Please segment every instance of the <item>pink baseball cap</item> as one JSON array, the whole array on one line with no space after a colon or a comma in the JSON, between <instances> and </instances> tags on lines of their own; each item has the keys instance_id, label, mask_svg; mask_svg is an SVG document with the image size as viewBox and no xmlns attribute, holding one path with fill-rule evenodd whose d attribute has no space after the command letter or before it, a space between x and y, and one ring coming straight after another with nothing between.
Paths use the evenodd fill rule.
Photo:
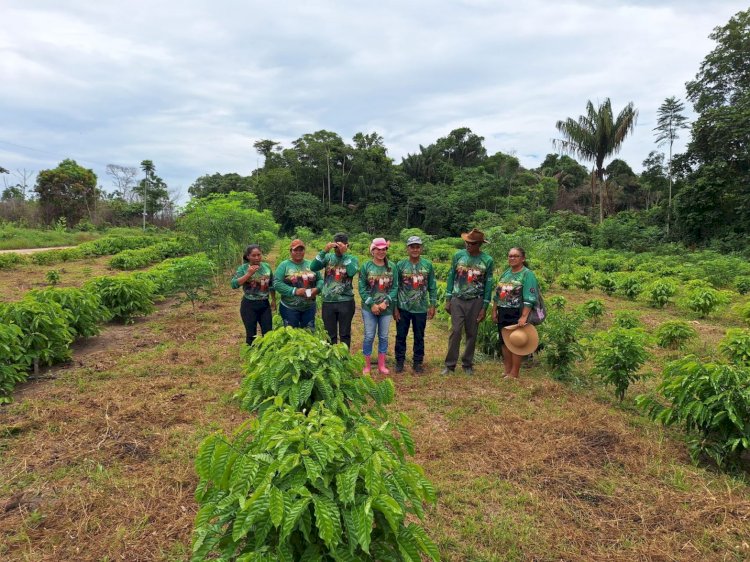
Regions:
<instances>
[{"instance_id":1,"label":"pink baseball cap","mask_svg":"<svg viewBox=\"0 0 750 562\"><path fill-rule=\"evenodd\" d=\"M390 244L385 238L380 237L372 240L370 247L370 253L374 248L383 249L387 249Z\"/></svg>"}]
</instances>

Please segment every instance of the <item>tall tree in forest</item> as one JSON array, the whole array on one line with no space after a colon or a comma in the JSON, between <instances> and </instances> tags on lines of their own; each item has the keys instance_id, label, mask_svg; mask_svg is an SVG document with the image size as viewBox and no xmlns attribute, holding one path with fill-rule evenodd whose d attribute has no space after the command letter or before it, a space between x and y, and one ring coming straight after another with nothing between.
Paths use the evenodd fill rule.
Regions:
<instances>
[{"instance_id":1,"label":"tall tree in forest","mask_svg":"<svg viewBox=\"0 0 750 562\"><path fill-rule=\"evenodd\" d=\"M564 152L578 156L581 160L593 162L595 173L592 177L592 207L595 179L599 189L599 223L603 222L604 161L619 151L625 138L634 130L638 112L630 101L615 119L611 102L608 98L596 109L592 102L588 100L586 114L581 116L577 120L570 118L556 123L556 127L564 138L552 141L556 148Z\"/></svg>"},{"instance_id":2,"label":"tall tree in forest","mask_svg":"<svg viewBox=\"0 0 750 562\"><path fill-rule=\"evenodd\" d=\"M80 219L87 215L91 217L93 207L99 196L99 191L96 186L97 176L92 170L81 167L73 159L65 159L55 169L39 171L34 191L38 194L41 213L44 221L48 224L53 222L61 217L65 218L68 225L72 226L78 223Z\"/></svg>"},{"instance_id":3,"label":"tall tree in forest","mask_svg":"<svg viewBox=\"0 0 750 562\"><path fill-rule=\"evenodd\" d=\"M667 144L669 148L668 159L668 173L669 183L666 230L669 235L671 219L673 177L672 170L673 144L679 137L679 130L689 128L687 124L687 117L683 115L684 105L677 97L673 97L666 98L657 111L657 125L654 129L656 136L657 146L662 146Z\"/></svg>"}]
</instances>

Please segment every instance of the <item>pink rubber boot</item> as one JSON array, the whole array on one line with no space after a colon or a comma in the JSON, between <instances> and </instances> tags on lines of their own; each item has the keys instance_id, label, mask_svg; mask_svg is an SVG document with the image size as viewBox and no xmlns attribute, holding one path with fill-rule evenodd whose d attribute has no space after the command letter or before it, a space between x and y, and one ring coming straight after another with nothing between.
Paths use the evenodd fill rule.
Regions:
<instances>
[{"instance_id":1,"label":"pink rubber boot","mask_svg":"<svg viewBox=\"0 0 750 562\"><path fill-rule=\"evenodd\" d=\"M384 353L379 353L378 356L378 370L380 374L387 375L389 374L389 370L385 365L386 358L386 354Z\"/></svg>"},{"instance_id":2,"label":"pink rubber boot","mask_svg":"<svg viewBox=\"0 0 750 562\"><path fill-rule=\"evenodd\" d=\"M363 375L369 375L371 371L371 356L369 355L365 355L364 358L365 360L365 364L362 370Z\"/></svg>"}]
</instances>

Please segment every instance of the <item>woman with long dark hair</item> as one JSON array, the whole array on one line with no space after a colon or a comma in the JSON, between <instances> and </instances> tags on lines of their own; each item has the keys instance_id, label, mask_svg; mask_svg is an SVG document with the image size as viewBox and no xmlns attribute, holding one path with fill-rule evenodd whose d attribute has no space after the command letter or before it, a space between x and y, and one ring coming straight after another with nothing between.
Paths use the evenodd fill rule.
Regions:
<instances>
[{"instance_id":1,"label":"woman with long dark hair","mask_svg":"<svg viewBox=\"0 0 750 562\"><path fill-rule=\"evenodd\" d=\"M246 332L246 344L251 346L255 338L259 324L261 333L265 334L272 329L272 313L276 308L276 296L273 287L271 266L263 261L262 249L256 244L250 244L243 253L243 264L240 265L231 281L231 285L233 289L243 288L243 297L240 308L240 313Z\"/></svg>"}]
</instances>

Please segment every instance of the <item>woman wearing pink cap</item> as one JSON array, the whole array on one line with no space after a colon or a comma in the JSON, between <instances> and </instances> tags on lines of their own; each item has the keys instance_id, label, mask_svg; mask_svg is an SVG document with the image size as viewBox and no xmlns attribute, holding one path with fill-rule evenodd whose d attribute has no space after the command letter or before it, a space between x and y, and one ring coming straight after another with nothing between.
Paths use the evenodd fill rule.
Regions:
<instances>
[{"instance_id":1,"label":"woman wearing pink cap","mask_svg":"<svg viewBox=\"0 0 750 562\"><path fill-rule=\"evenodd\" d=\"M370 374L370 364L374 340L377 331L378 337L378 371L382 374L390 374L385 365L386 355L388 348L388 331L392 319L393 307L396 298L397 286L394 282L394 269L387 257L387 250L390 244L383 238L376 238L371 241L370 252L372 259L363 264L359 273L359 293L362 300L362 312L364 327L363 353L365 358L364 374Z\"/></svg>"}]
</instances>

